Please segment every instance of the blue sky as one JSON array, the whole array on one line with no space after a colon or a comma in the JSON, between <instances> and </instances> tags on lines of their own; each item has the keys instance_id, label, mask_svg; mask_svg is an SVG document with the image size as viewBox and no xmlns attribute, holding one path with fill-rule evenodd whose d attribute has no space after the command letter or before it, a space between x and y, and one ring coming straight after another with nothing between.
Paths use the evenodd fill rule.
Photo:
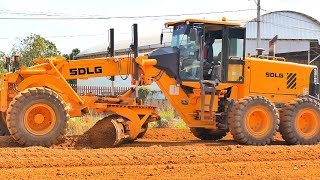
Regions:
<instances>
[{"instance_id":1,"label":"blue sky","mask_svg":"<svg viewBox=\"0 0 320 180\"><path fill-rule=\"evenodd\" d=\"M112 16L136 16L153 15L176 14L190 13L211 12L244 9L252 9L256 8L254 0L218 0L186 0L182 1L178 0L163 0L159 1L145 0L134 0L136 1L122 0L113 1L107 0L91 0L89 1L76 0L0 0L0 17L28 17L11 13L36 13L57 14L64 17L95 16L111 17ZM116 42L131 38L131 26L134 22L139 24L139 36L158 35L163 27L163 24L167 21L187 18L187 16L182 16L183 17L165 18L114 20L17 20L0 20L0 50L9 53L14 43L20 38L26 37L32 33L39 34L54 42L62 53L69 53L74 48L80 48L80 50L84 50L99 44L107 43L107 32L110 27L115 28L116 34ZM316 0L261 0L262 8L272 11L277 10L291 10L305 13L319 20L320 16L318 8L318 4ZM224 16L231 20L248 20L255 17L256 11L247 11L240 13L234 13L216 14L196 16L188 16L195 18L220 19Z\"/></svg>"}]
</instances>

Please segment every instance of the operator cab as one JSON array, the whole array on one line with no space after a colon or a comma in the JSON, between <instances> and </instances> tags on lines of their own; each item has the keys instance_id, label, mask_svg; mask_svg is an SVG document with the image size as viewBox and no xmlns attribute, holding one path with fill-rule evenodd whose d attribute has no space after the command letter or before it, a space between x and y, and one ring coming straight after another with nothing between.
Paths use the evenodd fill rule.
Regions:
<instances>
[{"instance_id":1,"label":"operator cab","mask_svg":"<svg viewBox=\"0 0 320 180\"><path fill-rule=\"evenodd\" d=\"M179 82L209 80L218 82L241 83L243 82L243 70L245 54L245 28L241 28L239 24L225 21L213 21L194 19L187 19L187 20L165 23L166 27L172 29L172 34L171 47L163 48L157 50L148 55L150 56L148 57L157 59L157 64L158 68L166 70L171 77L174 76Z\"/></svg>"}]
</instances>

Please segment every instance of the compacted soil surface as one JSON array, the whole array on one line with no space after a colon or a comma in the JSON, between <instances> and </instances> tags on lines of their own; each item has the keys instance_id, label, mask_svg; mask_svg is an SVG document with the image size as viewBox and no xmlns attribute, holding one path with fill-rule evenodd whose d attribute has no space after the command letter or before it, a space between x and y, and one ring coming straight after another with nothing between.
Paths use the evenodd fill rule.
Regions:
<instances>
[{"instance_id":1,"label":"compacted soil surface","mask_svg":"<svg viewBox=\"0 0 320 180\"><path fill-rule=\"evenodd\" d=\"M245 179L320 179L320 144L312 146L287 146L278 134L272 145L259 147L257 146L247 146L239 145L232 140L232 136L229 134L223 139L219 141L203 141L199 140L192 135L188 129L149 129L143 138L139 139L132 143L123 144L119 147L115 148L103 148L103 137L96 142L88 137L89 132L82 136L76 136L66 137L64 141L50 148L36 147L21 147L10 137L0 137L0 168L1 174L0 179L114 179Z\"/></svg>"}]
</instances>

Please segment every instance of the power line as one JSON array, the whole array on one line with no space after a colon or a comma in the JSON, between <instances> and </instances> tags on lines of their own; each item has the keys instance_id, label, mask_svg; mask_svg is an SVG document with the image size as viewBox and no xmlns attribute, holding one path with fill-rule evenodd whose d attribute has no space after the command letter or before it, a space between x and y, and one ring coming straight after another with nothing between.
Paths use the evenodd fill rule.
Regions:
<instances>
[{"instance_id":1,"label":"power line","mask_svg":"<svg viewBox=\"0 0 320 180\"><path fill-rule=\"evenodd\" d=\"M61 13L53 12L45 12L41 11L37 12L23 12L19 11L5 10L1 10L0 8L0 14L14 14L18 15L35 16L50 16L48 17L57 16L69 16L69 17L73 15L70 14ZM94 15L82 14L78 15L81 16L100 16L98 15Z\"/></svg>"},{"instance_id":2,"label":"power line","mask_svg":"<svg viewBox=\"0 0 320 180\"><path fill-rule=\"evenodd\" d=\"M106 34L85 34L83 35L67 35L53 36L47 36L44 38L59 38L72 37L70 38L75 37L85 37L100 36L106 36Z\"/></svg>"},{"instance_id":3,"label":"power line","mask_svg":"<svg viewBox=\"0 0 320 180\"><path fill-rule=\"evenodd\" d=\"M84 34L82 35L67 35L51 36L44 36L44 38L70 38L81 37L85 37L100 36L106 36L106 34ZM0 37L0 39L6 40L10 39L21 38L23 37L14 37L12 38Z\"/></svg>"},{"instance_id":4,"label":"power line","mask_svg":"<svg viewBox=\"0 0 320 180\"><path fill-rule=\"evenodd\" d=\"M256 9L242 9L238 10L234 10L222 11L211 12L193 13L177 14L157 15L136 16L115 16L111 17L97 16L77 17L57 17L52 15L46 14L40 14L46 16L51 16L49 17L0 17L0 20L101 20L120 19L137 19L154 18L173 17L185 16L196 15L204 15L213 14L230 13L241 12L252 11ZM36 15L31 13L30 14L26 13L25 13L23 14L26 15ZM38 14L39 16L41 15L39 14Z\"/></svg>"},{"instance_id":5,"label":"power line","mask_svg":"<svg viewBox=\"0 0 320 180\"><path fill-rule=\"evenodd\" d=\"M64 14L49 14L41 12L34 12L36 13L31 12L25 13L27 12L8 11L10 10L8 10L0 10L0 14L10 14L21 15L36 16L60 16Z\"/></svg>"}]
</instances>

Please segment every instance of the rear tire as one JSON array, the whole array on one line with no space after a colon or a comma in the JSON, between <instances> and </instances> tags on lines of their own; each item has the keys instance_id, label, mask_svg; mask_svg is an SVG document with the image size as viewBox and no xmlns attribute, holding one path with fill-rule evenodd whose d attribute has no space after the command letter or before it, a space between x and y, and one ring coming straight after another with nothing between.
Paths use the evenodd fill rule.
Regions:
<instances>
[{"instance_id":1,"label":"rear tire","mask_svg":"<svg viewBox=\"0 0 320 180\"><path fill-rule=\"evenodd\" d=\"M288 144L295 145L299 144L304 145L312 145L320 142L320 106L319 102L309 98L298 98L286 104L281 113L280 132L283 138Z\"/></svg>"},{"instance_id":2,"label":"rear tire","mask_svg":"<svg viewBox=\"0 0 320 180\"><path fill-rule=\"evenodd\" d=\"M190 128L190 129L194 136L202 140L219 140L226 136L226 135L228 131L226 130L216 130L201 128Z\"/></svg>"},{"instance_id":3,"label":"rear tire","mask_svg":"<svg viewBox=\"0 0 320 180\"><path fill-rule=\"evenodd\" d=\"M276 133L279 127L279 116L278 111L273 103L272 103L265 98L261 96L250 96L241 99L235 102L233 106L231 107L231 111L228 116L228 123L231 133L236 141L241 144L250 145L256 145L258 146L270 144L273 140Z\"/></svg>"},{"instance_id":4,"label":"rear tire","mask_svg":"<svg viewBox=\"0 0 320 180\"><path fill-rule=\"evenodd\" d=\"M66 132L67 124L69 117L67 110L66 105L62 99L58 94L51 90L46 88L39 87L37 88L30 88L23 91L18 94L12 101L9 106L7 113L7 125L11 135L16 140L22 145L27 146L43 146L48 147L56 143L61 140Z\"/></svg>"}]
</instances>

